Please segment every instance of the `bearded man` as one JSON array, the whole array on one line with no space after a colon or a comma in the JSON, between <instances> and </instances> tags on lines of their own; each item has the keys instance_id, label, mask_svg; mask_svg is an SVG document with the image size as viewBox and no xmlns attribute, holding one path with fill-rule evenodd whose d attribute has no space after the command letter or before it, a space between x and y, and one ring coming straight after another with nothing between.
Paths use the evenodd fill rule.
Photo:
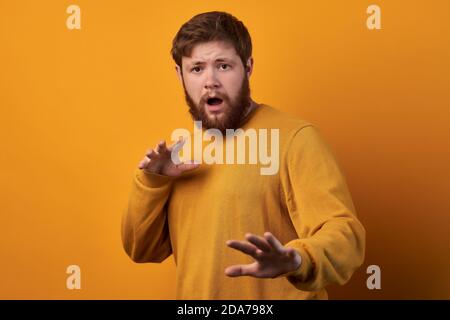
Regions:
<instances>
[{"instance_id":1,"label":"bearded man","mask_svg":"<svg viewBox=\"0 0 450 320\"><path fill-rule=\"evenodd\" d=\"M344 285L363 262L365 249L365 231L357 216L344 176L332 152L314 125L301 119L294 119L270 106L255 102L250 95L249 79L253 71L252 42L247 29L242 22L226 12L207 12L195 16L183 25L174 38L171 52L178 77L184 89L187 104L193 120L201 121L203 130L214 129L224 133L228 129L279 129L279 172L272 175L261 175L258 166L251 164L230 165L226 164L201 165L194 163L174 163L170 157L175 145L167 146L163 140L153 149L148 150L135 172L128 206L122 221L122 240L126 252L134 262L161 262L173 254L177 268L177 299L328 299L326 286L331 283Z\"/></svg>"}]
</instances>

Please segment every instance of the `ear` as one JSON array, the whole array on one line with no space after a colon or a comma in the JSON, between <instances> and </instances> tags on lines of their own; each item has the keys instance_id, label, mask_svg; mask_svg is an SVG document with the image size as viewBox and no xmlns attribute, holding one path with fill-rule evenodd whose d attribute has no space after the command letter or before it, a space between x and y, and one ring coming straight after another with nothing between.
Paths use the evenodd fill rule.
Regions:
<instances>
[{"instance_id":1,"label":"ear","mask_svg":"<svg viewBox=\"0 0 450 320\"><path fill-rule=\"evenodd\" d=\"M251 75L253 70L253 66L254 62L253 57L250 57L247 62L246 66L245 67L245 72L247 73L247 77L250 78Z\"/></svg>"},{"instance_id":2,"label":"ear","mask_svg":"<svg viewBox=\"0 0 450 320\"><path fill-rule=\"evenodd\" d=\"M182 70L180 66L176 64L175 67L178 79L179 79L181 83L183 83L182 72Z\"/></svg>"}]
</instances>

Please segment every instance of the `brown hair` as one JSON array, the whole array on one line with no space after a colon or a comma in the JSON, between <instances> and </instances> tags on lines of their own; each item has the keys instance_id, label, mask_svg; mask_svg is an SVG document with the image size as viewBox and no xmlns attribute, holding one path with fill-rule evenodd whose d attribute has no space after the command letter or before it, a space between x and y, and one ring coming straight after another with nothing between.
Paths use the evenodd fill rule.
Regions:
<instances>
[{"instance_id":1,"label":"brown hair","mask_svg":"<svg viewBox=\"0 0 450 320\"><path fill-rule=\"evenodd\" d=\"M227 41L234 45L235 50L240 57L245 68L248 59L252 56L252 46L250 34L242 22L230 14L225 12L213 11L199 14L193 17L187 22L183 24L173 40L172 45L171 54L176 64L181 67L183 56L189 57L194 46L199 43L213 41Z\"/></svg>"}]
</instances>

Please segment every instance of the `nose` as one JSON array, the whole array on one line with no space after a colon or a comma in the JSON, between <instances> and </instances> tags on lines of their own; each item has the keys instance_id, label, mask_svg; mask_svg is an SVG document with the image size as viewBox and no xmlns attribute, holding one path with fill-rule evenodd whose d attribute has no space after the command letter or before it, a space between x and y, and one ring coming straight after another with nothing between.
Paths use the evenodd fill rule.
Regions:
<instances>
[{"instance_id":1,"label":"nose","mask_svg":"<svg viewBox=\"0 0 450 320\"><path fill-rule=\"evenodd\" d=\"M204 88L208 90L220 88L220 83L217 77L213 68L212 68L206 72L206 78L204 86Z\"/></svg>"}]
</instances>

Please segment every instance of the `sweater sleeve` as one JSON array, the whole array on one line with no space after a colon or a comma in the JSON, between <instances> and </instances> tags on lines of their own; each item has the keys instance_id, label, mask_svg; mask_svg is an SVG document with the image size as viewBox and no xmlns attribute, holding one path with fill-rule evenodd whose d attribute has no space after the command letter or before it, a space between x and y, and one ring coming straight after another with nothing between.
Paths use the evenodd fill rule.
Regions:
<instances>
[{"instance_id":1,"label":"sweater sleeve","mask_svg":"<svg viewBox=\"0 0 450 320\"><path fill-rule=\"evenodd\" d=\"M285 157L284 171L281 175L281 181L290 217L297 233L298 239L291 240L285 246L294 248L300 253L302 260L300 267L296 270L284 275L296 288L306 291L318 291L331 283L343 285L348 281L355 270L363 263L365 251L365 229L357 218L353 203L344 177L332 152L323 139L318 129L311 125L307 125L296 132L291 141Z\"/></svg>"},{"instance_id":2,"label":"sweater sleeve","mask_svg":"<svg viewBox=\"0 0 450 320\"><path fill-rule=\"evenodd\" d=\"M140 169L136 169L133 180L127 208L124 213L122 219L122 240L123 246L126 252L132 260L139 263L152 262L161 262L172 254L172 250L168 228L167 215L167 201L170 195L171 186L173 178L167 176L156 174L146 173Z\"/></svg>"}]
</instances>

